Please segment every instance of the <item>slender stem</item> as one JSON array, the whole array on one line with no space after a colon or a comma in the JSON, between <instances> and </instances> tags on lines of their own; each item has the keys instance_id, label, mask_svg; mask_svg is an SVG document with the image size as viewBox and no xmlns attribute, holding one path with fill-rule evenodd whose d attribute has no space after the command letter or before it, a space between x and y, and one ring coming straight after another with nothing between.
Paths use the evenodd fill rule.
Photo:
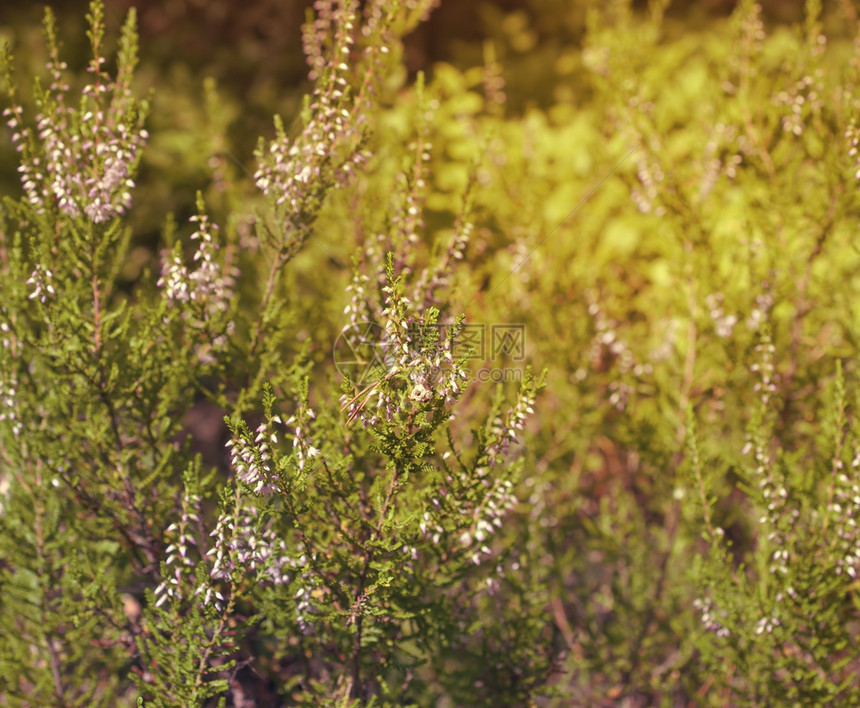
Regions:
<instances>
[{"instance_id":1,"label":"slender stem","mask_svg":"<svg viewBox=\"0 0 860 708\"><path fill-rule=\"evenodd\" d=\"M263 298L261 303L259 315L255 325L251 343L248 353L248 358L251 359L255 356L256 351L262 340L262 336L263 322L276 286L278 273L285 263L284 255L280 252L273 262L269 272Z\"/></svg>"},{"instance_id":2,"label":"slender stem","mask_svg":"<svg viewBox=\"0 0 860 708\"><path fill-rule=\"evenodd\" d=\"M363 601L368 574L376 552L375 545L381 536L387 514L395 493L400 476L400 469L396 466L385 499L382 506L377 523L365 554L365 560L359 578L358 588L356 593L353 614L356 627L353 645L353 697L361 698L361 646L363 622L363 614L361 605Z\"/></svg>"}]
</instances>

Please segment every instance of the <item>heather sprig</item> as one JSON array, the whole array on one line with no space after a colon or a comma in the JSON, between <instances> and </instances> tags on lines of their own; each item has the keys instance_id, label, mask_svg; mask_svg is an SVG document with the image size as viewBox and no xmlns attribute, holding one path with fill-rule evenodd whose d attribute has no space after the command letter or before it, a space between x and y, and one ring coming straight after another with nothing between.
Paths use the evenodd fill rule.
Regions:
<instances>
[{"instance_id":1,"label":"heather sprig","mask_svg":"<svg viewBox=\"0 0 860 708\"><path fill-rule=\"evenodd\" d=\"M137 60L137 45L134 10L130 12L122 30L117 56L117 74L112 78L103 67L107 60L102 54L104 31L103 9L97 1L90 5L89 35L93 57L87 69L91 82L83 87L79 106L70 105L67 97L70 87L64 75L68 65L60 59L55 17L49 8L45 14L45 29L49 50L48 71L51 79L46 90L37 82L35 128L27 125L23 108L17 103L13 83L7 74L9 106L2 111L17 149L21 154L19 170L25 195L37 214L43 215L58 211L74 218L83 217L96 224L108 222L126 213L132 202L131 194L140 153L148 138L143 122L148 109L147 102L134 99L131 83Z\"/></svg>"},{"instance_id":2,"label":"heather sprig","mask_svg":"<svg viewBox=\"0 0 860 708\"><path fill-rule=\"evenodd\" d=\"M461 395L468 377L463 356L454 357L455 343L463 328L464 316L453 318L450 305L441 295L451 287L457 266L462 259L473 230L471 208L472 186L467 187L463 207L444 251L433 255L415 279L412 272L420 265L419 245L426 226L423 219L427 164L431 146L427 140L428 126L433 114L424 92L423 79L419 76L416 88L416 98L418 130L405 171L398 175L401 185L390 205L391 217L385 231L379 233L355 260L352 283L347 287L352 296L344 311L350 322L342 331L351 349L377 363L376 368L364 373L359 383L365 384L369 376L373 381L356 392L350 389L340 399L351 420L359 414L366 425L373 425L381 414L389 421L406 394L413 405L421 406L438 400L449 405Z\"/></svg>"},{"instance_id":3,"label":"heather sprig","mask_svg":"<svg viewBox=\"0 0 860 708\"><path fill-rule=\"evenodd\" d=\"M340 2L317 2L319 14L313 31L306 32L306 45L313 64L323 63L319 75L312 71L316 89L307 100L302 114L303 126L301 133L293 138L289 137L280 117L275 119L276 138L266 147L261 139L256 154L260 164L254 176L257 187L272 199L278 219L289 228L287 232L278 234L267 228L273 246L282 250L298 250L306 237L326 195L335 185L345 183L369 156L363 148L363 102L355 95L350 83L351 71L349 58L358 28L357 3L352 0ZM323 36L330 30L333 36L331 45L325 53Z\"/></svg>"},{"instance_id":4,"label":"heather sprig","mask_svg":"<svg viewBox=\"0 0 860 708\"><path fill-rule=\"evenodd\" d=\"M361 15L354 0L339 2L322 0L316 4L317 15L305 27L305 45L312 68L313 92L305 97L297 134L291 135L280 116L275 118L276 137L267 143L261 139L255 152L259 165L254 176L256 186L267 198L269 209L257 219L259 235L270 261L259 318L253 326L248 351L248 360L262 359L253 385L240 394L239 409L260 395L262 383L261 375L273 362L273 351L284 332L272 326L278 321L282 306L276 296L284 281L283 268L303 247L329 195L350 185L356 173L371 157L368 147L368 121L372 115L376 87L385 71L385 56L403 28L402 3L368 3ZM357 47L360 37L367 44L360 51Z\"/></svg>"},{"instance_id":5,"label":"heather sprig","mask_svg":"<svg viewBox=\"0 0 860 708\"><path fill-rule=\"evenodd\" d=\"M202 363L211 364L215 362L217 353L227 349L228 339L235 331L235 288L240 272L234 264L235 248L231 245L223 249L218 237L219 226L211 222L205 208L202 195L197 193L197 214L188 220L197 226L189 240L197 245L192 257L195 267L191 271L184 263L180 241L175 243L173 251L162 253L162 274L156 285L163 290L169 308L182 304L180 318L195 341L195 355Z\"/></svg>"},{"instance_id":6,"label":"heather sprig","mask_svg":"<svg viewBox=\"0 0 860 708\"><path fill-rule=\"evenodd\" d=\"M228 684L223 675L236 664L235 655L244 634L255 621L253 616L245 618L244 625L239 626L231 619L238 604L252 596L260 586L288 584L301 563L288 556L284 541L274 533L270 523L258 513L254 494L242 478L247 476L249 461L234 449L251 434L240 426L232 443L236 481L223 487L213 531L206 533L206 524L201 517L201 482L211 482L212 474L200 480L199 463L193 463L184 475L184 490L179 519L165 529L167 544L161 568L162 582L149 594L141 632L137 639L138 648L147 668L137 676L137 683L156 705L202 705L207 698L223 694ZM258 458L265 455L266 448L258 434L258 442L264 449L255 451Z\"/></svg>"},{"instance_id":7,"label":"heather sprig","mask_svg":"<svg viewBox=\"0 0 860 708\"><path fill-rule=\"evenodd\" d=\"M420 309L404 294L404 276L396 276L394 258L390 253L385 267L386 283L381 289L381 300L374 304L364 301L367 310L378 314L374 321L383 323L380 330L372 330L379 338L371 343L382 364L374 382L355 393L351 389L340 398L349 420L359 415L366 425L373 425L381 416L390 422L402 411L416 411L425 407L449 404L458 398L468 377L463 361L454 357L454 344L462 326L462 317L446 327L440 327L439 312L436 308ZM358 351L369 343L362 339L362 329L351 326L345 329L354 350Z\"/></svg>"}]
</instances>

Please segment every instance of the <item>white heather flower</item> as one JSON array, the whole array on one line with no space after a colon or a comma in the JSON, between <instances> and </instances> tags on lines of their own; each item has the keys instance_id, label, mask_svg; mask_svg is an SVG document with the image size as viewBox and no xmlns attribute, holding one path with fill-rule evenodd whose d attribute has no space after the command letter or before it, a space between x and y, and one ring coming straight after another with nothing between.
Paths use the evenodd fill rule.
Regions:
<instances>
[{"instance_id":1,"label":"white heather flower","mask_svg":"<svg viewBox=\"0 0 860 708\"><path fill-rule=\"evenodd\" d=\"M773 632L774 628L780 625L779 619L773 616L761 618L757 623L755 633L756 635L760 635L763 633L771 634Z\"/></svg>"},{"instance_id":2,"label":"white heather flower","mask_svg":"<svg viewBox=\"0 0 860 708\"><path fill-rule=\"evenodd\" d=\"M142 127L143 117L131 92L129 78L131 67L120 65L118 78L113 79L102 70L103 58L95 57L87 70L95 75L95 83L85 87L77 108L66 104L66 92L70 88L62 79L66 64L58 59L57 46L52 46L47 66L52 78L41 113L35 115L36 131L24 126L23 111L17 106L4 110L3 114L13 132L13 141L22 154L18 170L26 197L41 215L51 204L73 218L84 216L94 223L103 223L123 215L131 205L132 174L149 135Z\"/></svg>"},{"instance_id":3,"label":"white heather flower","mask_svg":"<svg viewBox=\"0 0 860 708\"><path fill-rule=\"evenodd\" d=\"M697 598L693 603L694 607L700 612L701 622L707 630L715 633L717 637L724 638L728 637L731 633L722 623L720 619L725 619L727 615L724 611L718 613L712 600L708 598Z\"/></svg>"},{"instance_id":4,"label":"white heather flower","mask_svg":"<svg viewBox=\"0 0 860 708\"><path fill-rule=\"evenodd\" d=\"M225 316L229 311L238 271L231 263L230 250L226 251L226 256L219 257L220 247L215 236L218 226L210 221L204 210L203 198L198 194L198 214L188 219L198 226L189 239L198 244L191 261L197 266L191 271L183 262L178 247L171 253L163 253L162 273L158 283L168 301L194 304L181 309L181 317L197 336L199 343L194 350L199 363L206 364L216 361L215 353L227 347L229 337L235 329L235 323Z\"/></svg>"},{"instance_id":5,"label":"white heather flower","mask_svg":"<svg viewBox=\"0 0 860 708\"><path fill-rule=\"evenodd\" d=\"M317 4L318 17L311 30L306 30L303 38L312 68L311 75L318 80L308 107L308 119L301 133L293 139L288 138L280 120L276 120L277 136L266 149L258 150L257 155L260 165L254 176L257 187L265 194L274 198L275 204L296 217L307 219L307 209L317 209L318 190L314 185L348 181L358 166L366 161L367 155L361 148L363 113L359 110L362 92L354 95L347 89L349 65L343 62L334 62L323 56L323 37L332 29L334 37L331 49L332 56L348 55L354 44L353 32L357 19L357 5L353 2L343 2L333 6L328 3Z\"/></svg>"},{"instance_id":6,"label":"white heather flower","mask_svg":"<svg viewBox=\"0 0 860 708\"><path fill-rule=\"evenodd\" d=\"M14 436L19 436L23 428L22 423L18 420L17 405L17 380L13 374L9 373L5 381L0 378L0 422L9 421Z\"/></svg>"},{"instance_id":7,"label":"white heather flower","mask_svg":"<svg viewBox=\"0 0 860 708\"><path fill-rule=\"evenodd\" d=\"M3 514L4 508L2 501L5 498L7 498L10 486L10 475L8 474L0 473L0 514Z\"/></svg>"},{"instance_id":8,"label":"white heather flower","mask_svg":"<svg viewBox=\"0 0 860 708\"><path fill-rule=\"evenodd\" d=\"M273 471L269 461L269 457L261 448L253 446L241 437L236 437L227 442L226 446L230 448L231 464L239 480L248 485L255 494L270 496L277 491L278 475Z\"/></svg>"},{"instance_id":9,"label":"white heather flower","mask_svg":"<svg viewBox=\"0 0 860 708\"><path fill-rule=\"evenodd\" d=\"M164 289L166 297L172 302L188 302L190 298L190 293L187 268L183 264L181 258L176 254L172 254L170 260L165 262L162 268L162 274L156 285Z\"/></svg>"},{"instance_id":10,"label":"white heather flower","mask_svg":"<svg viewBox=\"0 0 860 708\"><path fill-rule=\"evenodd\" d=\"M54 275L51 270L43 268L41 265L37 264L35 269L26 283L32 287L29 299L33 300L38 298L41 303L46 303L48 297L57 294L51 282Z\"/></svg>"},{"instance_id":11,"label":"white heather flower","mask_svg":"<svg viewBox=\"0 0 860 708\"><path fill-rule=\"evenodd\" d=\"M726 315L722 308L724 297L722 293L718 292L707 296L705 300L711 318L714 323L715 333L722 338L729 338L738 322L738 317L733 314Z\"/></svg>"}]
</instances>

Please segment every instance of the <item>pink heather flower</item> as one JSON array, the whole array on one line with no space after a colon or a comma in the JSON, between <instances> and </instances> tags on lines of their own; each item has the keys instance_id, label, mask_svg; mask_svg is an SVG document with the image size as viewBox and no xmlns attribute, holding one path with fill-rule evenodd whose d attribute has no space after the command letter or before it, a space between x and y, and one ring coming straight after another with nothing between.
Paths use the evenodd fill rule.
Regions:
<instances>
[{"instance_id":1,"label":"pink heather flower","mask_svg":"<svg viewBox=\"0 0 860 708\"><path fill-rule=\"evenodd\" d=\"M500 458L508 453L511 442L518 443L517 432L523 431L527 416L534 413L534 408L536 397L533 387L529 388L523 387L520 391L514 407L510 409L504 417L498 417L494 422L493 428L494 438L487 447L487 453L491 467L495 465Z\"/></svg>"},{"instance_id":2,"label":"pink heather flower","mask_svg":"<svg viewBox=\"0 0 860 708\"><path fill-rule=\"evenodd\" d=\"M0 319L0 346L6 349L10 349L12 346L12 334L11 327L5 319ZM6 309L0 306L0 314L6 315Z\"/></svg>"},{"instance_id":3,"label":"pink heather flower","mask_svg":"<svg viewBox=\"0 0 860 708\"><path fill-rule=\"evenodd\" d=\"M136 60L133 32L133 13L129 18L120 43L121 60L117 78L113 79L102 69L105 59L98 54L103 32L101 11L93 14L92 34L94 57L87 70L95 82L83 88L81 101L67 106L66 93L70 88L62 76L68 65L60 60L56 42L53 15L47 14L46 26L50 47L50 56L47 66L52 80L41 102L42 110L36 116L35 132L25 125L21 106L13 106L2 111L7 125L13 132L12 139L22 156L18 169L26 198L40 215L53 207L74 218L83 216L94 223L103 223L124 214L131 206L132 177L148 134L142 127L143 112L131 93L130 81Z\"/></svg>"},{"instance_id":4,"label":"pink heather flower","mask_svg":"<svg viewBox=\"0 0 860 708\"><path fill-rule=\"evenodd\" d=\"M452 324L437 323L438 309L431 315L430 308L416 289L416 301L404 295L398 278L393 275L398 272L393 255L389 267L383 270L383 282L380 287L381 301L373 294L366 277L357 274L353 279L351 303L345 307L352 323L343 332L353 352L366 351L370 346L374 350L372 363L384 365L383 377L352 396L344 394L341 398L342 408L347 411L347 421L360 417L365 427L374 425L382 418L391 421L402 406L401 395L404 390L413 407L422 407L437 399L449 404L459 396L468 375L461 363L454 358L454 347L462 326L459 322ZM371 257L378 265L379 249L375 249ZM369 318L364 324L358 321L359 314ZM367 322L381 322L378 326Z\"/></svg>"},{"instance_id":5,"label":"pink heather flower","mask_svg":"<svg viewBox=\"0 0 860 708\"><path fill-rule=\"evenodd\" d=\"M201 303L204 307L203 319L228 311L230 301L234 295L235 276L228 265L222 267L217 258L220 247L214 236L218 229L217 224L211 223L207 215L201 211L198 215L190 217L189 221L197 223L198 227L189 239L199 243L192 259L198 266L192 272L184 265L179 255L175 253L165 260L158 286L164 288L167 298L171 301Z\"/></svg>"},{"instance_id":6,"label":"pink heather flower","mask_svg":"<svg viewBox=\"0 0 860 708\"><path fill-rule=\"evenodd\" d=\"M450 403L462 392L462 382L468 379L468 374L459 362L454 359L453 350L457 334L462 327L458 324L441 326L434 322L428 322L424 313L411 300L400 293L392 282L382 288L384 300L381 309L365 301L369 310L373 311L386 322L382 328L374 327L368 330L379 339L372 343L378 360L385 364L386 371L384 376L353 397L344 394L341 398L342 407L347 410L348 420L359 416L366 427L376 424L382 415L391 421L400 407L400 395L393 382L398 381L407 386L407 397L417 407L438 399ZM368 344L364 339L365 328L351 327L345 331L355 352ZM433 334L448 333L444 340L429 343L423 338L427 328Z\"/></svg>"},{"instance_id":7,"label":"pink heather flower","mask_svg":"<svg viewBox=\"0 0 860 708\"><path fill-rule=\"evenodd\" d=\"M168 261L166 258L162 268L162 274L157 284L159 288L163 288L169 301L174 302L187 303L190 299L188 271L184 265L181 258L178 254L172 253Z\"/></svg>"},{"instance_id":8,"label":"pink heather flower","mask_svg":"<svg viewBox=\"0 0 860 708\"><path fill-rule=\"evenodd\" d=\"M699 599L694 600L693 606L700 612L701 621L706 630L713 632L720 638L726 638L730 636L731 632L722 623L720 619L725 620L727 615L724 611L718 611L715 607L714 603L710 598Z\"/></svg>"},{"instance_id":9,"label":"pink heather flower","mask_svg":"<svg viewBox=\"0 0 860 708\"><path fill-rule=\"evenodd\" d=\"M312 600L313 577L306 556L302 554L297 561L296 568L306 568L296 579L296 584L300 586L293 596L296 601L296 618L299 629L305 637L315 633L316 626L311 618L318 612L316 604Z\"/></svg>"},{"instance_id":10,"label":"pink heather flower","mask_svg":"<svg viewBox=\"0 0 860 708\"><path fill-rule=\"evenodd\" d=\"M738 317L733 314L725 314L722 306L724 301L723 293L717 292L708 295L705 299L705 303L711 318L714 323L715 331L718 337L725 338L731 337L733 331L738 322Z\"/></svg>"},{"instance_id":11,"label":"pink heather flower","mask_svg":"<svg viewBox=\"0 0 860 708\"><path fill-rule=\"evenodd\" d=\"M198 495L186 492L182 501L182 510L179 522L170 524L166 530L166 536L172 541L165 550L166 556L163 567L166 572L163 581L155 588L156 602L156 608L162 605L170 599L182 600L182 587L187 578L194 574L195 562L189 555L189 548L198 546L191 527L199 527L200 521L198 511L200 507L201 499Z\"/></svg>"},{"instance_id":12,"label":"pink heather flower","mask_svg":"<svg viewBox=\"0 0 860 708\"><path fill-rule=\"evenodd\" d=\"M441 309L445 304L445 298L439 294L450 288L454 265L465 257L465 251L474 229L474 223L460 214L454 226L454 230L442 261L436 266L424 270L413 292L413 300L422 301L425 309L434 306Z\"/></svg>"},{"instance_id":13,"label":"pink heather flower","mask_svg":"<svg viewBox=\"0 0 860 708\"><path fill-rule=\"evenodd\" d=\"M502 528L502 519L518 501L513 489L513 483L509 480L493 480L487 473L487 468L478 468L478 473L487 487L484 498L480 502L471 512L473 522L469 529L462 533L460 539L462 545L467 548L471 548L470 561L475 565L479 565L493 553L488 544L497 529Z\"/></svg>"},{"instance_id":14,"label":"pink heather flower","mask_svg":"<svg viewBox=\"0 0 860 708\"><path fill-rule=\"evenodd\" d=\"M761 618L757 623L755 633L756 635L760 635L763 633L771 634L773 632L774 628L780 626L780 621L776 616L772 615L772 616Z\"/></svg>"},{"instance_id":15,"label":"pink heather flower","mask_svg":"<svg viewBox=\"0 0 860 708\"><path fill-rule=\"evenodd\" d=\"M250 487L254 494L270 496L276 493L278 489L278 474L272 470L272 457L266 437L274 437L274 433L268 431L268 426L264 423L257 430L257 444L253 444L241 437L232 438L226 445L230 450L231 464L239 480Z\"/></svg>"},{"instance_id":16,"label":"pink heather flower","mask_svg":"<svg viewBox=\"0 0 860 708\"><path fill-rule=\"evenodd\" d=\"M205 555L212 560L209 576L211 580L223 580L229 582L236 571L260 582L282 585L290 582L289 572L298 565L290 555L285 541L277 536L271 526L258 527L257 509L245 499L239 499L237 508L228 513L220 513L215 530L209 535L214 539L213 546Z\"/></svg>"},{"instance_id":17,"label":"pink heather flower","mask_svg":"<svg viewBox=\"0 0 860 708\"><path fill-rule=\"evenodd\" d=\"M232 263L232 249L226 249L225 255L221 255L221 249L216 237L218 225L210 222L201 197L198 193L198 214L189 219L198 226L189 239L198 244L192 259L197 268L190 270L183 262L177 245L175 252L163 252L162 273L158 283L168 301L186 304L180 311L182 319L197 338L196 356L201 363L207 364L215 361L215 353L224 350L236 324L228 319L230 306L235 294L235 286L238 270Z\"/></svg>"},{"instance_id":18,"label":"pink heather flower","mask_svg":"<svg viewBox=\"0 0 860 708\"><path fill-rule=\"evenodd\" d=\"M329 183L347 181L368 156L361 148L363 118L358 107L364 102L360 96L353 96L348 80L350 66L347 60L354 44L354 34L357 20L355 0L343 0L339 2L317 2L318 19L305 34L305 47L312 65L312 76L317 77L317 85L308 105L308 118L301 133L294 139L288 138L280 119L276 119L277 136L265 150L261 145L257 152L260 165L254 176L257 187L265 194L274 198L276 206L283 208L289 214L305 223L318 207L320 188ZM328 60L322 59L324 36L330 31L333 36Z\"/></svg>"},{"instance_id":19,"label":"pink heather flower","mask_svg":"<svg viewBox=\"0 0 860 708\"><path fill-rule=\"evenodd\" d=\"M314 410L307 406L307 401L300 401L296 414L287 419L285 423L287 427L293 426L293 445L299 470L304 471L307 461L319 455L319 449L312 444L312 440L309 433L310 423L316 416ZM280 418L274 417L279 422Z\"/></svg>"},{"instance_id":20,"label":"pink heather flower","mask_svg":"<svg viewBox=\"0 0 860 708\"><path fill-rule=\"evenodd\" d=\"M353 274L352 282L346 288L346 292L352 293L350 301L345 307L343 313L349 316L349 325L344 328L344 332L349 332L351 338L350 343L355 351L360 351L363 346L376 344L364 338L366 334L372 334L376 328L369 324L374 320L370 304L369 277L356 268Z\"/></svg>"}]
</instances>

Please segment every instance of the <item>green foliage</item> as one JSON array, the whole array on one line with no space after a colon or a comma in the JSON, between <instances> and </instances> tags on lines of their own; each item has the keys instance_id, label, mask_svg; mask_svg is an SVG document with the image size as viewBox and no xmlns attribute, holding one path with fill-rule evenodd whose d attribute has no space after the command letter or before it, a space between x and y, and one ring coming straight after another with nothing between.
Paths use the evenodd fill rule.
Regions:
<instances>
[{"instance_id":1,"label":"green foliage","mask_svg":"<svg viewBox=\"0 0 860 708\"><path fill-rule=\"evenodd\" d=\"M120 31L115 63L103 61L108 33L101 3L90 5L88 72L64 67L57 21L46 13L48 77L28 91L4 45L0 69L22 186L4 195L0 240L0 705L538 705L857 705L860 429L857 420L858 160L858 20L853 7L808 1L799 25L768 24L755 2L740 2L729 19L706 23L658 0L639 13L629 1L586 5L534 0L527 11L484 10L486 41L406 82L403 42L433 2L320 2L300 33L311 76L305 96L271 90L280 69L265 66L252 111L282 115L257 145L253 171L233 157L251 149L238 87L148 63L143 45L139 76L134 12ZM525 325L525 353L477 351L471 327ZM548 367L535 378L522 359Z\"/></svg>"}]
</instances>

